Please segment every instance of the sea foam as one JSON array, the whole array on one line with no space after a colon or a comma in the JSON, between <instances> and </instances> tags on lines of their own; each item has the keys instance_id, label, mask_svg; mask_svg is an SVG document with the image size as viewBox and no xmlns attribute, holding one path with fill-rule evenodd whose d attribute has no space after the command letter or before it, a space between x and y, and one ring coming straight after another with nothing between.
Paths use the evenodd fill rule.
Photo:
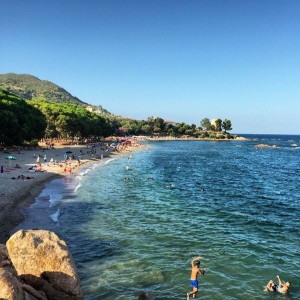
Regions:
<instances>
[{"instance_id":1,"label":"sea foam","mask_svg":"<svg viewBox=\"0 0 300 300\"><path fill-rule=\"evenodd\" d=\"M56 223L58 223L58 221L60 214L60 209L58 209L55 213L50 215L51 220Z\"/></svg>"},{"instance_id":2,"label":"sea foam","mask_svg":"<svg viewBox=\"0 0 300 300\"><path fill-rule=\"evenodd\" d=\"M107 164L115 160L115 158L111 159L109 159L104 163Z\"/></svg>"},{"instance_id":3,"label":"sea foam","mask_svg":"<svg viewBox=\"0 0 300 300\"><path fill-rule=\"evenodd\" d=\"M79 182L78 184L75 188L74 192L76 192L81 186L81 184Z\"/></svg>"},{"instance_id":4,"label":"sea foam","mask_svg":"<svg viewBox=\"0 0 300 300\"><path fill-rule=\"evenodd\" d=\"M62 198L62 195L60 194L54 193L56 194L50 194L50 200L49 198L50 206L51 207L52 207L56 205Z\"/></svg>"}]
</instances>

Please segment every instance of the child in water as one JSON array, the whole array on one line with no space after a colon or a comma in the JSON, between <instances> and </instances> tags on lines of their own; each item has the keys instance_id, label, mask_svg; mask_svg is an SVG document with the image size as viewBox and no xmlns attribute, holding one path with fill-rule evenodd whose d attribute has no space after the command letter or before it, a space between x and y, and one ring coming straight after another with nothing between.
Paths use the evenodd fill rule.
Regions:
<instances>
[{"instance_id":1,"label":"child in water","mask_svg":"<svg viewBox=\"0 0 300 300\"><path fill-rule=\"evenodd\" d=\"M193 291L187 293L187 300L189 299L189 296L193 295L193 297L195 297L198 291L198 281L197 279L199 272L203 277L206 270L206 268L204 268L201 272L200 267L200 262L201 256L194 258L191 263L192 267L190 281L191 286L193 287Z\"/></svg>"}]
</instances>

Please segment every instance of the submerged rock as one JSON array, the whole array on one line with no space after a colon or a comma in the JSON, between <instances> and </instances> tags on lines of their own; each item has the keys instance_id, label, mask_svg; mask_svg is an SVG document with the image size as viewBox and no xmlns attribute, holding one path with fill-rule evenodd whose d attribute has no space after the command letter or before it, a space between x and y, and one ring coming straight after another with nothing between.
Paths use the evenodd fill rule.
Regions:
<instances>
[{"instance_id":1,"label":"submerged rock","mask_svg":"<svg viewBox=\"0 0 300 300\"><path fill-rule=\"evenodd\" d=\"M22 281L26 283L25 290L30 293L30 289L28 285L32 287L37 291L42 291L49 300L62 300L66 299L70 300L74 299L79 300L83 299L83 294L80 287L80 283L72 257L65 242L58 237L55 233L43 230L19 230L7 241L6 245L10 259Z\"/></svg>"},{"instance_id":2,"label":"submerged rock","mask_svg":"<svg viewBox=\"0 0 300 300\"><path fill-rule=\"evenodd\" d=\"M262 144L258 144L254 146L257 148L274 148L272 149L277 148L281 148L279 146L275 145Z\"/></svg>"}]
</instances>

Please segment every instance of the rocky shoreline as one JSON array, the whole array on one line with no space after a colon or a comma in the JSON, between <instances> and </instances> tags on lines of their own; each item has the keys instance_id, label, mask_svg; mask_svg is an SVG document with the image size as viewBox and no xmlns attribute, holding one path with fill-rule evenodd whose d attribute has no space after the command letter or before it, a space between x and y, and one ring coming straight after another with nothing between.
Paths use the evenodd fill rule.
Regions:
<instances>
[{"instance_id":1,"label":"rocky shoreline","mask_svg":"<svg viewBox=\"0 0 300 300\"><path fill-rule=\"evenodd\" d=\"M18 167L8 166L4 158L7 154L0 156L0 164L5 165L7 172L0 177L1 196L0 203L0 299L11 300L80 300L84 297L74 262L65 242L52 232L43 230L19 230L10 237L12 230L18 226L25 218L19 209L29 206L42 191L47 184L54 179L64 176L72 176L72 174L78 174L79 170L83 165L107 158L112 155L124 155L145 147L136 141L121 147L121 143L116 147L109 147L106 151L97 146L91 150L86 146L58 146L54 149L23 150L14 152ZM27 173L35 161L37 151L43 151L49 157L56 157L59 162L44 162L40 164L42 172ZM61 161L67 151L73 153L80 153L80 164L77 158L69 159L66 163ZM65 168L66 164L70 171L66 172Z\"/></svg>"},{"instance_id":2,"label":"rocky shoreline","mask_svg":"<svg viewBox=\"0 0 300 300\"><path fill-rule=\"evenodd\" d=\"M72 256L65 242L58 237L55 233L43 230L20 230L10 237L6 245L0 244L0 299L15 300L83 300L83 293L80 286L80 282Z\"/></svg>"}]
</instances>

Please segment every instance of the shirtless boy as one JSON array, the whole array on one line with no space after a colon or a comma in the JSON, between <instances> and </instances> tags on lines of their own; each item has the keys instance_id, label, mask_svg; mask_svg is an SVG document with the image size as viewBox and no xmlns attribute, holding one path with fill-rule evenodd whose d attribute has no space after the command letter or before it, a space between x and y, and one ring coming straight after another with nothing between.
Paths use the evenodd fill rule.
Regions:
<instances>
[{"instance_id":1,"label":"shirtless boy","mask_svg":"<svg viewBox=\"0 0 300 300\"><path fill-rule=\"evenodd\" d=\"M200 262L201 256L194 258L191 263L192 267L190 281L191 286L193 287L193 291L187 293L187 300L189 299L189 296L193 295L193 297L195 297L198 291L198 279L197 281L198 274L201 274L203 277L206 270L206 268L205 268L202 270L200 270Z\"/></svg>"}]
</instances>

